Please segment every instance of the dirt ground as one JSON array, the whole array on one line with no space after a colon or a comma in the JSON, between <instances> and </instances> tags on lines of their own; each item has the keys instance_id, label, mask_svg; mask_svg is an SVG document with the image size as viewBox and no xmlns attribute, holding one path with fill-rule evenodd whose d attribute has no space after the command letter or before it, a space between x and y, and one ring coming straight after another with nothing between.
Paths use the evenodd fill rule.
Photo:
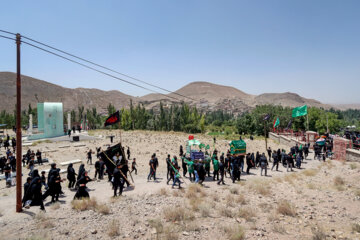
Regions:
<instances>
[{"instance_id":1,"label":"dirt ground","mask_svg":"<svg viewBox=\"0 0 360 240\"><path fill-rule=\"evenodd\" d=\"M130 146L131 158L136 157L138 166L138 175L132 174L136 188L126 188L122 197L112 198L113 192L106 177L101 181L92 181L88 185L91 202L72 202L75 192L67 188L67 182L62 183L62 187L65 194L61 196L59 203L51 204L49 197L45 203L46 213L35 206L15 214L15 187L6 188L4 180L0 181L0 239L164 239L320 239L360 239L360 165L356 163L346 163L335 161L320 162L313 159L313 152L304 162L301 170L295 169L291 173L281 166L278 171L268 170L268 177L260 176L260 169L251 169L251 174L242 173L240 182L233 184L228 176L225 180L226 185L218 185L208 177L202 186L193 184L185 177L182 191L166 184L166 154L179 155L179 145L185 145L188 135L183 133L165 132L130 131L121 133L122 142L126 146ZM89 133L97 139L77 142L38 142L36 146L30 146L31 150L56 151L45 153L47 157L63 169L58 163L76 159L83 160L91 178L95 175L94 166L86 164L86 152L99 146L105 147L111 142L106 136L115 135L115 142L120 140L119 131L97 131ZM149 170L148 163L152 153L156 153L160 164L157 174L158 181L146 181ZM264 140L247 140L247 152L265 151ZM221 153L228 149L228 141L218 139L216 146ZM196 139L212 146L212 137L203 135L195 135ZM281 145L269 140L268 144L273 149L283 148L288 151L289 147ZM37 168L41 171L50 168L48 164ZM28 169L24 169L23 183L27 177ZM80 164L75 164L73 168L77 171Z\"/></svg>"}]
</instances>

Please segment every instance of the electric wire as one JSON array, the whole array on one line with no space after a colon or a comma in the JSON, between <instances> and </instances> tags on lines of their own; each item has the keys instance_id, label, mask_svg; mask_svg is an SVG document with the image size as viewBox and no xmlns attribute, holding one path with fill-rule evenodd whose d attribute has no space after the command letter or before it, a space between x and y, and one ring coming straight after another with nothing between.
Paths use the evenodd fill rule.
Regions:
<instances>
[{"instance_id":1,"label":"electric wire","mask_svg":"<svg viewBox=\"0 0 360 240\"><path fill-rule=\"evenodd\" d=\"M113 75L97 69L87 65L74 60L69 58L53 52L40 47L25 41L21 41L21 42L30 46L38 49L48 53L64 59L92 70L105 75L132 85L146 90L155 93L157 93L165 97L170 98L171 98L177 101L182 102L182 100L180 100L174 97L163 94L137 84L118 77Z\"/></svg>"}]
</instances>

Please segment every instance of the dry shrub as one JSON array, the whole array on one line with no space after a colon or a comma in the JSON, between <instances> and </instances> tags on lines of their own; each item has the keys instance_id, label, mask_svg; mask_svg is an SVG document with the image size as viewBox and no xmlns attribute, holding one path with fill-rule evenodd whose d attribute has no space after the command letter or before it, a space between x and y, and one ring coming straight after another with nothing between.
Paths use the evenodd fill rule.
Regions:
<instances>
[{"instance_id":1,"label":"dry shrub","mask_svg":"<svg viewBox=\"0 0 360 240\"><path fill-rule=\"evenodd\" d=\"M294 173L290 173L292 174L288 174L284 176L284 180L289 183L292 184L294 183L294 181L300 178L298 174Z\"/></svg>"},{"instance_id":2,"label":"dry shrub","mask_svg":"<svg viewBox=\"0 0 360 240\"><path fill-rule=\"evenodd\" d=\"M326 234L323 229L324 228L322 228L318 226L314 226L316 227L312 227L311 229L313 236L312 235L312 240L325 240L327 239Z\"/></svg>"},{"instance_id":3,"label":"dry shrub","mask_svg":"<svg viewBox=\"0 0 360 240\"><path fill-rule=\"evenodd\" d=\"M241 204L242 205L248 204L247 203L247 201L244 195L242 195L242 194L237 197L237 202Z\"/></svg>"},{"instance_id":4,"label":"dry shrub","mask_svg":"<svg viewBox=\"0 0 360 240\"><path fill-rule=\"evenodd\" d=\"M51 209L56 210L60 208L60 204L61 203L57 202L51 205Z\"/></svg>"},{"instance_id":5,"label":"dry shrub","mask_svg":"<svg viewBox=\"0 0 360 240\"><path fill-rule=\"evenodd\" d=\"M356 223L352 225L352 231L354 231L358 233L360 233L360 224Z\"/></svg>"},{"instance_id":6,"label":"dry shrub","mask_svg":"<svg viewBox=\"0 0 360 240\"><path fill-rule=\"evenodd\" d=\"M274 177L274 181L279 182L279 183L283 182L283 179L280 177Z\"/></svg>"},{"instance_id":7,"label":"dry shrub","mask_svg":"<svg viewBox=\"0 0 360 240\"><path fill-rule=\"evenodd\" d=\"M356 189L354 193L356 197L360 197L360 189L357 189L357 191Z\"/></svg>"},{"instance_id":8,"label":"dry shrub","mask_svg":"<svg viewBox=\"0 0 360 240\"><path fill-rule=\"evenodd\" d=\"M233 211L232 211L226 207L225 206L221 206L218 210L218 212L221 216L230 218L234 217L234 215Z\"/></svg>"},{"instance_id":9,"label":"dry shrub","mask_svg":"<svg viewBox=\"0 0 360 240\"><path fill-rule=\"evenodd\" d=\"M166 188L161 188L159 192L159 194L163 196L167 196L168 194L168 192Z\"/></svg>"},{"instance_id":10,"label":"dry shrub","mask_svg":"<svg viewBox=\"0 0 360 240\"><path fill-rule=\"evenodd\" d=\"M198 198L191 198L190 200L189 198L189 203L191 207L191 208L193 211L197 211L199 210L199 206L202 201L202 199Z\"/></svg>"},{"instance_id":11,"label":"dry shrub","mask_svg":"<svg viewBox=\"0 0 360 240\"><path fill-rule=\"evenodd\" d=\"M264 212L271 212L269 211L273 209L273 208L272 204L266 203L262 202L264 203L260 203L259 206L259 208L263 209Z\"/></svg>"},{"instance_id":12,"label":"dry shrub","mask_svg":"<svg viewBox=\"0 0 360 240\"><path fill-rule=\"evenodd\" d=\"M97 212L105 215L110 213L110 208L105 204L98 204L97 200L94 198L83 198L85 199L78 200L74 200L71 202L72 206L72 208L78 211L93 210Z\"/></svg>"},{"instance_id":13,"label":"dry shrub","mask_svg":"<svg viewBox=\"0 0 360 240\"><path fill-rule=\"evenodd\" d=\"M295 215L296 217L296 211L295 207L288 201L286 200L282 200L278 203L277 212L280 214L294 217Z\"/></svg>"},{"instance_id":14,"label":"dry shrub","mask_svg":"<svg viewBox=\"0 0 360 240\"><path fill-rule=\"evenodd\" d=\"M167 207L169 208L165 208L163 214L164 214L164 218L168 221L174 222L178 222L183 221L190 220L194 219L194 216L192 212L188 211L183 207Z\"/></svg>"},{"instance_id":15,"label":"dry shrub","mask_svg":"<svg viewBox=\"0 0 360 240\"><path fill-rule=\"evenodd\" d=\"M218 194L214 193L216 194L214 194L211 196L213 201L215 202L219 202L220 199Z\"/></svg>"},{"instance_id":16,"label":"dry shrub","mask_svg":"<svg viewBox=\"0 0 360 240\"><path fill-rule=\"evenodd\" d=\"M315 189L316 188L315 184L314 184L310 182L310 183L307 184L308 189Z\"/></svg>"},{"instance_id":17,"label":"dry shrub","mask_svg":"<svg viewBox=\"0 0 360 240\"><path fill-rule=\"evenodd\" d=\"M55 226L53 222L54 221L50 221L52 220L48 218L44 212L38 212L40 213L36 214L35 218L37 221L38 228L40 229L53 228Z\"/></svg>"},{"instance_id":18,"label":"dry shrub","mask_svg":"<svg viewBox=\"0 0 360 240\"><path fill-rule=\"evenodd\" d=\"M286 232L286 231L285 227L281 224L273 224L273 231L280 234L285 234Z\"/></svg>"},{"instance_id":19,"label":"dry shrub","mask_svg":"<svg viewBox=\"0 0 360 240\"><path fill-rule=\"evenodd\" d=\"M173 191L172 194L174 197L183 197L184 193L184 190L183 189L179 189L181 190Z\"/></svg>"},{"instance_id":20,"label":"dry shrub","mask_svg":"<svg viewBox=\"0 0 360 240\"><path fill-rule=\"evenodd\" d=\"M357 168L357 164L355 163L351 163L350 165L350 169L353 170Z\"/></svg>"},{"instance_id":21,"label":"dry shrub","mask_svg":"<svg viewBox=\"0 0 360 240\"><path fill-rule=\"evenodd\" d=\"M74 209L80 211L90 210L94 210L97 204L97 200L94 198L83 198L85 199L78 200L74 200L71 202L73 210Z\"/></svg>"},{"instance_id":22,"label":"dry shrub","mask_svg":"<svg viewBox=\"0 0 360 240\"><path fill-rule=\"evenodd\" d=\"M113 237L115 237L120 235L120 227L119 223L115 220L112 220L108 226L108 236Z\"/></svg>"},{"instance_id":23,"label":"dry shrub","mask_svg":"<svg viewBox=\"0 0 360 240\"><path fill-rule=\"evenodd\" d=\"M174 231L174 227L170 226L168 226L164 228L163 233L162 233L160 238L158 239L165 240L175 240L179 239L178 233Z\"/></svg>"},{"instance_id":24,"label":"dry shrub","mask_svg":"<svg viewBox=\"0 0 360 240\"><path fill-rule=\"evenodd\" d=\"M254 219L256 216L256 214L254 210L250 208L240 208L237 214L238 217L243 218L247 221L254 221Z\"/></svg>"},{"instance_id":25,"label":"dry shrub","mask_svg":"<svg viewBox=\"0 0 360 240\"><path fill-rule=\"evenodd\" d=\"M206 203L203 203L199 205L199 210L202 217L210 217L210 211L211 207L210 205Z\"/></svg>"},{"instance_id":26,"label":"dry shrub","mask_svg":"<svg viewBox=\"0 0 360 240\"><path fill-rule=\"evenodd\" d=\"M230 193L235 194L235 195L239 194L238 188L234 187L230 189Z\"/></svg>"},{"instance_id":27,"label":"dry shrub","mask_svg":"<svg viewBox=\"0 0 360 240\"><path fill-rule=\"evenodd\" d=\"M344 188L345 182L343 178L339 176L336 176L334 179L334 184L335 188L339 191L342 191L346 188Z\"/></svg>"},{"instance_id":28,"label":"dry shrub","mask_svg":"<svg viewBox=\"0 0 360 240\"><path fill-rule=\"evenodd\" d=\"M224 227L224 231L227 236L228 239L231 240L244 240L245 238L245 231L243 227L239 225L234 227L226 226Z\"/></svg>"},{"instance_id":29,"label":"dry shrub","mask_svg":"<svg viewBox=\"0 0 360 240\"><path fill-rule=\"evenodd\" d=\"M309 177L315 176L318 172L318 170L314 169L307 169L303 171L302 170L302 174Z\"/></svg>"},{"instance_id":30,"label":"dry shrub","mask_svg":"<svg viewBox=\"0 0 360 240\"><path fill-rule=\"evenodd\" d=\"M274 211L272 211L268 217L267 219L271 222L277 221L280 220L278 213Z\"/></svg>"},{"instance_id":31,"label":"dry shrub","mask_svg":"<svg viewBox=\"0 0 360 240\"><path fill-rule=\"evenodd\" d=\"M248 185L251 190L255 191L255 192L264 196L267 196L271 194L271 189L269 185L269 182L264 180L256 179L255 179Z\"/></svg>"},{"instance_id":32,"label":"dry shrub","mask_svg":"<svg viewBox=\"0 0 360 240\"><path fill-rule=\"evenodd\" d=\"M155 228L157 234L158 233L162 233L164 228L163 224L162 224L160 219L152 219L148 221L149 225L153 228Z\"/></svg>"},{"instance_id":33,"label":"dry shrub","mask_svg":"<svg viewBox=\"0 0 360 240\"><path fill-rule=\"evenodd\" d=\"M110 213L110 209L108 205L104 204L100 204L102 205L96 205L96 210L97 212L102 214L104 215L108 215Z\"/></svg>"},{"instance_id":34,"label":"dry shrub","mask_svg":"<svg viewBox=\"0 0 360 240\"><path fill-rule=\"evenodd\" d=\"M230 207L234 207L235 205L235 198L231 195L227 195L225 199L226 205L226 206Z\"/></svg>"}]
</instances>

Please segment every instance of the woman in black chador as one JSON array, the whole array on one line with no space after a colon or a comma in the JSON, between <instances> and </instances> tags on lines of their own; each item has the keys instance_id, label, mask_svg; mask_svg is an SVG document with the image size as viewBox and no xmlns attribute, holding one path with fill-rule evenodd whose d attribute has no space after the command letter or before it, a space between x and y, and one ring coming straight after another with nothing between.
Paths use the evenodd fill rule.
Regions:
<instances>
[{"instance_id":1,"label":"woman in black chador","mask_svg":"<svg viewBox=\"0 0 360 240\"><path fill-rule=\"evenodd\" d=\"M41 189L42 185L40 176L38 175L37 170L34 170L35 174L33 174L34 177L31 182L24 196L23 200L25 207L26 208L30 208L30 206L40 206L41 211L42 210L45 210L43 202Z\"/></svg>"},{"instance_id":2,"label":"woman in black chador","mask_svg":"<svg viewBox=\"0 0 360 240\"><path fill-rule=\"evenodd\" d=\"M77 182L77 184L79 187L74 197L74 199L90 198L88 197L90 197L87 191L86 190L86 185L89 181L93 181L88 177L88 172L87 174L86 170Z\"/></svg>"},{"instance_id":3,"label":"woman in black chador","mask_svg":"<svg viewBox=\"0 0 360 240\"><path fill-rule=\"evenodd\" d=\"M69 182L68 187L69 188L73 188L75 184L76 180L76 175L78 174L76 174L72 164L71 162L68 166L67 171L67 178Z\"/></svg>"}]
</instances>

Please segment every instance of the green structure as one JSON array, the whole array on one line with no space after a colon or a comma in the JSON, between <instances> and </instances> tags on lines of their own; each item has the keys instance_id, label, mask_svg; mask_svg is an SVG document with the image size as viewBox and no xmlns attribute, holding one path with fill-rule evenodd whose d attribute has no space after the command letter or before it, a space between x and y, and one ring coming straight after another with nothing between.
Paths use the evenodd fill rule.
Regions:
<instances>
[{"instance_id":1,"label":"green structure","mask_svg":"<svg viewBox=\"0 0 360 240\"><path fill-rule=\"evenodd\" d=\"M234 140L229 143L230 146L230 150L231 154L236 155L245 155L246 153L246 145L245 141L241 140Z\"/></svg>"},{"instance_id":2,"label":"green structure","mask_svg":"<svg viewBox=\"0 0 360 240\"><path fill-rule=\"evenodd\" d=\"M38 128L39 134L29 136L29 139L32 140L47 138L58 137L64 135L63 112L63 103L54 103L47 102L43 103L37 103L38 123Z\"/></svg>"}]
</instances>

